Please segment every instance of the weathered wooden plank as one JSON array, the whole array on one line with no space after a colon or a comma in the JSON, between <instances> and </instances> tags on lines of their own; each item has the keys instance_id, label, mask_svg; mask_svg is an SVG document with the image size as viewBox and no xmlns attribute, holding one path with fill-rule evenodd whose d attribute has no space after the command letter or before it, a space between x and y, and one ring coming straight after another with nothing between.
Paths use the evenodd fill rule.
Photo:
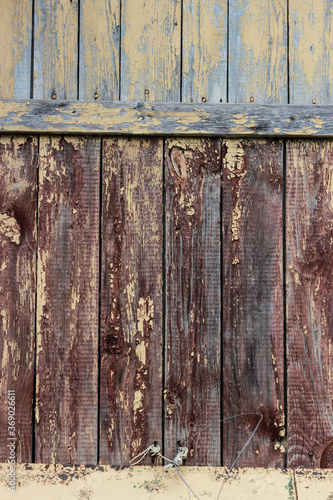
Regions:
<instances>
[{"instance_id":1,"label":"weathered wooden plank","mask_svg":"<svg viewBox=\"0 0 333 500\"><path fill-rule=\"evenodd\" d=\"M288 462L290 466L300 466L313 467L320 466L325 446L333 442L333 416L332 397L333 385L331 376L332 366L332 338L333 318L332 283L333 261L332 243L333 219L333 143L329 141L295 141L287 141L287 211L286 218L287 254L287 317L288 361L288 425L289 429L288 442ZM323 467L332 467L332 458L328 459L324 457Z\"/></svg>"},{"instance_id":2,"label":"weathered wooden plank","mask_svg":"<svg viewBox=\"0 0 333 500\"><path fill-rule=\"evenodd\" d=\"M237 104L229 105L172 104L120 103L57 102L35 101L22 102L1 100L0 128L4 131L66 132L124 134L163 134L225 136L309 136L314 135L321 137L333 135L333 108L329 106L283 106L265 105L257 106Z\"/></svg>"},{"instance_id":3,"label":"weathered wooden plank","mask_svg":"<svg viewBox=\"0 0 333 500\"><path fill-rule=\"evenodd\" d=\"M134 100L143 99L151 101L176 101L180 100L181 22L181 0L122 0L121 39L121 100Z\"/></svg>"},{"instance_id":4,"label":"weathered wooden plank","mask_svg":"<svg viewBox=\"0 0 333 500\"><path fill-rule=\"evenodd\" d=\"M228 98L229 102L240 102L277 103L284 104L288 103L287 78L287 0L275 0L271 3L264 0L230 0L229 5L229 79Z\"/></svg>"},{"instance_id":5,"label":"weathered wooden plank","mask_svg":"<svg viewBox=\"0 0 333 500\"><path fill-rule=\"evenodd\" d=\"M89 100L99 99L104 100L118 100L119 94L120 20L120 0L82 0L80 3L80 51L79 74L79 98Z\"/></svg>"},{"instance_id":6,"label":"weathered wooden plank","mask_svg":"<svg viewBox=\"0 0 333 500\"><path fill-rule=\"evenodd\" d=\"M6 0L1 0L0 5L1 10L0 23L0 97L13 98L30 98L31 48L32 5L32 0L24 0L7 2Z\"/></svg>"},{"instance_id":7,"label":"weathered wooden plank","mask_svg":"<svg viewBox=\"0 0 333 500\"><path fill-rule=\"evenodd\" d=\"M1 136L0 141L0 316L0 360L1 364L0 389L1 396L0 423L0 460L6 463L9 457L8 438L16 437L16 461L32 461L32 428L34 373L35 302L36 223L37 197L36 187L37 181L37 137ZM15 428L12 435L8 430L8 390L15 391Z\"/></svg>"},{"instance_id":8,"label":"weathered wooden plank","mask_svg":"<svg viewBox=\"0 0 333 500\"><path fill-rule=\"evenodd\" d=\"M215 465L220 464L220 371L221 296L220 265L220 193L221 147L219 140L196 139L176 140L167 140L165 152L166 178L166 292L165 405L165 454L170 457L176 456L178 440L186 441L191 452L187 464ZM215 422L216 425L192 439L195 433Z\"/></svg>"},{"instance_id":9,"label":"weathered wooden plank","mask_svg":"<svg viewBox=\"0 0 333 500\"><path fill-rule=\"evenodd\" d=\"M35 0L34 35L34 54L33 97L39 99L77 99L77 77L78 71L77 67L78 41L78 0Z\"/></svg>"},{"instance_id":10,"label":"weathered wooden plank","mask_svg":"<svg viewBox=\"0 0 333 500\"><path fill-rule=\"evenodd\" d=\"M182 90L182 101L187 102L210 102L214 103L227 102L227 0L217 2L213 0L184 0L183 5L182 78L183 85Z\"/></svg>"},{"instance_id":11,"label":"weathered wooden plank","mask_svg":"<svg viewBox=\"0 0 333 500\"><path fill-rule=\"evenodd\" d=\"M130 103L90 102L16 101L3 99L0 102L0 132L27 132L112 135L163 135L221 137L256 137L260 136L277 137L333 137L333 106L314 106L226 104L147 103L137 102Z\"/></svg>"},{"instance_id":12,"label":"weathered wooden plank","mask_svg":"<svg viewBox=\"0 0 333 500\"><path fill-rule=\"evenodd\" d=\"M159 139L125 138L105 140L103 144L102 252L101 285L101 363L100 386L100 462L106 464L128 464L132 457L152 444L155 440L162 444L162 221L163 213L162 192L163 141Z\"/></svg>"},{"instance_id":13,"label":"weathered wooden plank","mask_svg":"<svg viewBox=\"0 0 333 500\"><path fill-rule=\"evenodd\" d=\"M53 136L45 136L40 139L39 209L38 222L37 307L36 453L36 461L66 463L97 463L98 367L98 324L99 250L99 183L100 141L95 138L85 138Z\"/></svg>"},{"instance_id":14,"label":"weathered wooden plank","mask_svg":"<svg viewBox=\"0 0 333 500\"><path fill-rule=\"evenodd\" d=\"M86 496L91 500L117 500L121 499L138 500L149 500L150 495L161 500L174 500L195 499L194 495L189 496L186 486L175 470L164 475L158 486L158 490L152 494L152 489L163 472L163 466L150 467L146 466L126 467L99 466L95 467L81 465L80 467L57 464L51 467L44 464L18 464L16 470L20 483L14 494L8 493L6 481L9 469L8 464L1 464L0 475L0 495L3 500L8 500L12 497L16 500L27 500L33 494L35 499L62 500ZM266 500L270 498L277 500L330 500L330 494L333 488L333 472L329 470L314 470L248 469L234 469L234 471L225 483L221 497L225 500ZM220 489L228 472L227 468L215 467L180 467L180 473L200 500L207 499L216 500Z\"/></svg>"},{"instance_id":15,"label":"weathered wooden plank","mask_svg":"<svg viewBox=\"0 0 333 500\"><path fill-rule=\"evenodd\" d=\"M332 94L333 66L331 62L331 55L333 48L333 34L331 27L333 16L333 3L328 0L289 0L290 15L289 32L290 47L289 51L290 83L290 102L297 104L308 104L312 103L325 104L332 104Z\"/></svg>"},{"instance_id":16,"label":"weathered wooden plank","mask_svg":"<svg viewBox=\"0 0 333 500\"><path fill-rule=\"evenodd\" d=\"M222 224L223 258L223 416L228 417L241 413L258 412L263 414L264 419L252 441L238 462L238 466L283 466L284 460L284 413L284 400L283 297L283 226L282 222L283 168L283 142L268 140L225 140L223 144L223 220ZM223 425L223 460L225 465L231 465L246 442L259 419L255 416L245 416L235 420L226 421Z\"/></svg>"}]
</instances>

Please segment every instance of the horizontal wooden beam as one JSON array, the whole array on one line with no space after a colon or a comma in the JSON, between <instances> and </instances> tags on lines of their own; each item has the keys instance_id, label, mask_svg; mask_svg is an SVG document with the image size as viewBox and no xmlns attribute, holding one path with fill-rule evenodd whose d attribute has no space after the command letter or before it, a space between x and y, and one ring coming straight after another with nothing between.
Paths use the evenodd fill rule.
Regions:
<instances>
[{"instance_id":1,"label":"horizontal wooden beam","mask_svg":"<svg viewBox=\"0 0 333 500\"><path fill-rule=\"evenodd\" d=\"M229 474L228 469L219 467L180 467L182 479L174 468L161 478L164 468L160 466L146 466L124 467L97 466L49 464L9 464L1 463L0 468L0 495L2 499L25 500L29 498L46 498L50 500L88 498L92 500L116 500L127 498L134 500L170 500L170 498L188 498L187 483L197 498L205 498L229 500L254 498L258 500L265 500L270 497L286 500L332 499L333 471L326 469L303 469L297 470L285 469L237 468ZM152 494L154 488L158 483L158 489ZM222 485L224 491L219 495ZM13 488L13 493L7 490Z\"/></svg>"},{"instance_id":2,"label":"horizontal wooden beam","mask_svg":"<svg viewBox=\"0 0 333 500\"><path fill-rule=\"evenodd\" d=\"M333 137L333 105L270 105L248 104L197 104L175 103L62 101L31 100L29 101L0 99L0 131L12 133L51 133L74 134L123 135L157 135L237 137L316 137L321 138Z\"/></svg>"}]
</instances>

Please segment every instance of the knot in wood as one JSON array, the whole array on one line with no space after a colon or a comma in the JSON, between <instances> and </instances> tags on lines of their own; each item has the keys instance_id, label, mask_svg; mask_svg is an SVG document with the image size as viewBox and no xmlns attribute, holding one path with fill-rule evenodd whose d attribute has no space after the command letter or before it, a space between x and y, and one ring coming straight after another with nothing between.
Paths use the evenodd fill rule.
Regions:
<instances>
[{"instance_id":1,"label":"knot in wood","mask_svg":"<svg viewBox=\"0 0 333 500\"><path fill-rule=\"evenodd\" d=\"M320 462L320 467L323 468L333 468L333 442L330 442L325 448L322 454Z\"/></svg>"}]
</instances>

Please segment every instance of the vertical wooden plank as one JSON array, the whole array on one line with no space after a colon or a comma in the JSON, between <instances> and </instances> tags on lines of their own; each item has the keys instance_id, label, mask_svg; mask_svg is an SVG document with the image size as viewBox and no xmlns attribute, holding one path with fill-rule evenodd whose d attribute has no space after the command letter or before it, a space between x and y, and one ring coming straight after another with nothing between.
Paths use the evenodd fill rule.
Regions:
<instances>
[{"instance_id":1,"label":"vertical wooden plank","mask_svg":"<svg viewBox=\"0 0 333 500\"><path fill-rule=\"evenodd\" d=\"M4 0L0 0L0 9L1 13L0 20L0 98L30 98L31 46L32 6L32 0L8 1Z\"/></svg>"},{"instance_id":2,"label":"vertical wooden plank","mask_svg":"<svg viewBox=\"0 0 333 500\"><path fill-rule=\"evenodd\" d=\"M1 374L0 379L1 408L0 413L0 462L7 462L9 457L8 438L16 437L16 461L31 462L33 396L34 380L35 295L36 231L37 193L36 189L37 173L37 137L1 136L0 141L0 339ZM15 391L15 425L14 436L8 432L8 390Z\"/></svg>"},{"instance_id":3,"label":"vertical wooden plank","mask_svg":"<svg viewBox=\"0 0 333 500\"><path fill-rule=\"evenodd\" d=\"M36 461L66 463L97 463L98 341L99 235L99 181L100 139L55 136L51 137L45 136L40 139L39 219L38 224L37 307L36 449Z\"/></svg>"},{"instance_id":4,"label":"vertical wooden plank","mask_svg":"<svg viewBox=\"0 0 333 500\"><path fill-rule=\"evenodd\" d=\"M80 4L80 51L79 74L79 89L80 99L87 100L99 99L102 100L118 100L119 96L119 63L120 23L120 0L82 0Z\"/></svg>"},{"instance_id":5,"label":"vertical wooden plank","mask_svg":"<svg viewBox=\"0 0 333 500\"><path fill-rule=\"evenodd\" d=\"M333 48L333 33L331 27L333 16L333 3L329 0L289 0L290 12L289 32L290 48L289 52L290 80L290 102L294 104L311 104L312 102L320 104L332 104L332 97L333 65L330 64L331 55Z\"/></svg>"},{"instance_id":6,"label":"vertical wooden plank","mask_svg":"<svg viewBox=\"0 0 333 500\"><path fill-rule=\"evenodd\" d=\"M102 249L101 294L101 343L100 414L101 418L100 451L101 464L126 464L136 454L152 444L154 440L162 444L162 253L162 221L163 217L162 184L163 143L161 139L122 138L116 139L111 138L104 141L103 152Z\"/></svg>"},{"instance_id":7,"label":"vertical wooden plank","mask_svg":"<svg viewBox=\"0 0 333 500\"><path fill-rule=\"evenodd\" d=\"M278 0L268 2L264 0L229 0L229 102L279 103L284 104L288 102L287 80L287 0Z\"/></svg>"},{"instance_id":8,"label":"vertical wooden plank","mask_svg":"<svg viewBox=\"0 0 333 500\"><path fill-rule=\"evenodd\" d=\"M287 141L287 212L286 216L287 256L287 316L288 348L288 401L289 405L288 466L296 466L315 467L319 466L325 446L333 442L333 414L332 399L333 385L331 376L332 368L333 310L332 289L333 255L332 249L333 219L333 141L299 140ZM323 467L331 467L327 462Z\"/></svg>"},{"instance_id":9,"label":"vertical wooden plank","mask_svg":"<svg viewBox=\"0 0 333 500\"><path fill-rule=\"evenodd\" d=\"M283 229L282 225L283 145L282 141L229 139L223 142L223 337L223 416L228 417L245 412L258 412L263 414L264 419L251 443L238 462L239 466L281 467L284 462L284 411L283 288ZM224 465L231 465L254 429L260 417L248 416L225 422L223 426Z\"/></svg>"},{"instance_id":10,"label":"vertical wooden plank","mask_svg":"<svg viewBox=\"0 0 333 500\"><path fill-rule=\"evenodd\" d=\"M191 452L187 464L210 465L220 464L220 358L221 309L220 292L220 176L221 169L220 141L216 139L176 139L166 141L165 161L166 165L166 337L165 362L165 454L173 458L177 451L177 441L185 440ZM216 425L192 439L195 434L214 422Z\"/></svg>"},{"instance_id":11,"label":"vertical wooden plank","mask_svg":"<svg viewBox=\"0 0 333 500\"><path fill-rule=\"evenodd\" d=\"M213 0L183 0L183 59L182 63L183 97L183 102L198 102L204 100L204 102L226 102L227 98L227 0L217 2Z\"/></svg>"},{"instance_id":12,"label":"vertical wooden plank","mask_svg":"<svg viewBox=\"0 0 333 500\"><path fill-rule=\"evenodd\" d=\"M34 90L33 95L35 99L51 99L53 95L58 99L64 99L73 100L77 99L77 77L78 31L78 0L36 0L35 7L34 54Z\"/></svg>"},{"instance_id":13,"label":"vertical wooden plank","mask_svg":"<svg viewBox=\"0 0 333 500\"><path fill-rule=\"evenodd\" d=\"M181 13L181 0L122 0L121 39L121 100L180 101L180 67Z\"/></svg>"}]
</instances>

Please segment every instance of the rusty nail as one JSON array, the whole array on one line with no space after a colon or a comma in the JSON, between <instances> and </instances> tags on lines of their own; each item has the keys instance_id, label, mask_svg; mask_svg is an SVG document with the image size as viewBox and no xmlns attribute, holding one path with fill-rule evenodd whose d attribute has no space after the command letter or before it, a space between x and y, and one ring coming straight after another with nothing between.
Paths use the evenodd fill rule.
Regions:
<instances>
[{"instance_id":1,"label":"rusty nail","mask_svg":"<svg viewBox=\"0 0 333 500\"><path fill-rule=\"evenodd\" d=\"M312 104L317 104L317 100L315 99L313 99L312 102Z\"/></svg>"},{"instance_id":2,"label":"rusty nail","mask_svg":"<svg viewBox=\"0 0 333 500\"><path fill-rule=\"evenodd\" d=\"M312 452L314 451L309 451L308 454L311 458L312 457L314 453Z\"/></svg>"},{"instance_id":3,"label":"rusty nail","mask_svg":"<svg viewBox=\"0 0 333 500\"><path fill-rule=\"evenodd\" d=\"M70 446L68 446L68 450L71 451L72 449L72 447Z\"/></svg>"},{"instance_id":4,"label":"rusty nail","mask_svg":"<svg viewBox=\"0 0 333 500\"><path fill-rule=\"evenodd\" d=\"M206 97L202 97L202 102L206 102L207 101Z\"/></svg>"},{"instance_id":5,"label":"rusty nail","mask_svg":"<svg viewBox=\"0 0 333 500\"><path fill-rule=\"evenodd\" d=\"M251 96L250 98L250 102L253 103L254 101L254 96Z\"/></svg>"},{"instance_id":6,"label":"rusty nail","mask_svg":"<svg viewBox=\"0 0 333 500\"><path fill-rule=\"evenodd\" d=\"M54 92L52 95L52 99L54 100L58 97L57 96Z\"/></svg>"},{"instance_id":7,"label":"rusty nail","mask_svg":"<svg viewBox=\"0 0 333 500\"><path fill-rule=\"evenodd\" d=\"M94 99L97 100L99 96L98 92L96 91L94 95Z\"/></svg>"}]
</instances>

